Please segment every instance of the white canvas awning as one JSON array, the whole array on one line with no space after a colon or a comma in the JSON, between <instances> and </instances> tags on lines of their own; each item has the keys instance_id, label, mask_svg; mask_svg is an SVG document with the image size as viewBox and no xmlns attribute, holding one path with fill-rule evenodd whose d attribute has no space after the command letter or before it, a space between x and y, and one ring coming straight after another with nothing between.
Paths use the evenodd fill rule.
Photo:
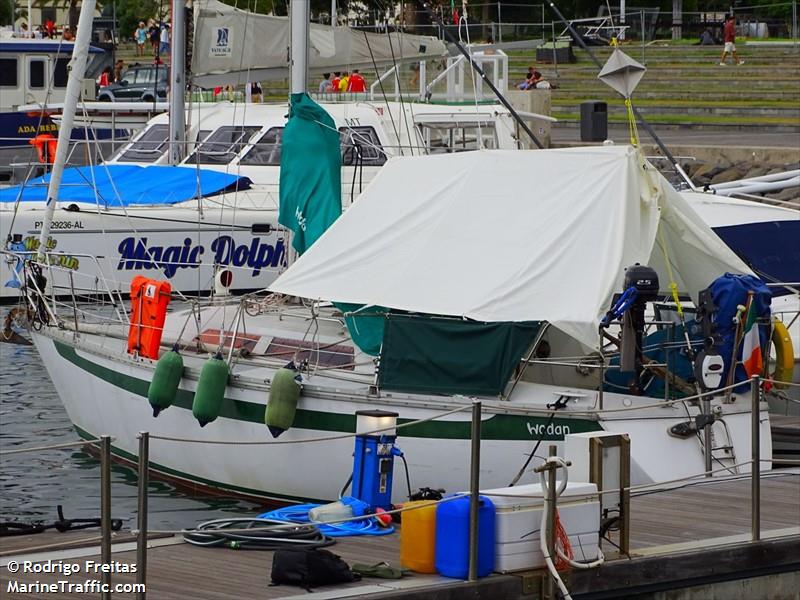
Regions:
<instances>
[{"instance_id":1,"label":"white canvas awning","mask_svg":"<svg viewBox=\"0 0 800 600\"><path fill-rule=\"evenodd\" d=\"M486 151L391 159L349 210L271 286L269 290L309 298L362 304L496 322L545 320L588 346L596 347L598 321L609 307L613 293L621 290L625 268L636 263L649 264L658 270L662 289L668 293L669 281L663 246L680 289L694 295L724 272L750 273L746 265L706 226L685 201L636 149L626 146L527 151Z\"/></svg>"},{"instance_id":2,"label":"white canvas awning","mask_svg":"<svg viewBox=\"0 0 800 600\"><path fill-rule=\"evenodd\" d=\"M239 85L252 81L262 81L287 78L289 65L290 27L289 18L258 14L234 8L216 0L203 0L195 3L196 16L192 62L193 82L206 88L223 85ZM396 32L390 34L368 33L346 27L332 27L311 23L309 31L309 70L314 73L360 69L374 74L374 64L381 66L391 65L397 62L438 58L447 54L446 45L435 37L414 35Z\"/></svg>"}]
</instances>

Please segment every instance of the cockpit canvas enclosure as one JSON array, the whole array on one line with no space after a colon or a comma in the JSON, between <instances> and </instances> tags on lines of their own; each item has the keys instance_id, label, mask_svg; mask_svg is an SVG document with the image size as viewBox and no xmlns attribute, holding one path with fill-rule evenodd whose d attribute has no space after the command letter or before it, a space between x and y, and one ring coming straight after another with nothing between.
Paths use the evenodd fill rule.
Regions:
<instances>
[{"instance_id":1,"label":"cockpit canvas enclosure","mask_svg":"<svg viewBox=\"0 0 800 600\"><path fill-rule=\"evenodd\" d=\"M658 274L664 296L668 294L671 280L693 298L723 272L751 273L747 266L723 243L635 147L619 146L527 151L485 151L390 159L357 201L268 289L285 294L433 315L450 316L486 323L545 321L591 349L598 345L598 322L623 284L624 268L637 263L651 265Z\"/></svg>"}]
</instances>

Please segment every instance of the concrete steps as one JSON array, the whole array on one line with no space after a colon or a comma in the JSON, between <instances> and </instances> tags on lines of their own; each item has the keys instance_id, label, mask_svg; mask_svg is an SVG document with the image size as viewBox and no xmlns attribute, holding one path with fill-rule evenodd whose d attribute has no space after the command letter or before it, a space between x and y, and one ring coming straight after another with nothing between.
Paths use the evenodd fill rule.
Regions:
<instances>
[{"instance_id":1,"label":"concrete steps","mask_svg":"<svg viewBox=\"0 0 800 600\"><path fill-rule=\"evenodd\" d=\"M749 46L739 43L740 54L747 62L743 65L722 67L717 65L722 47L666 46L659 44L646 47L645 54L648 70L634 95L634 103L649 122L663 129L689 127L728 130L800 131L800 47ZM536 68L559 87L552 92L552 113L566 126L575 126L579 121L580 105L584 100L596 99L608 102L609 123L625 123L626 117L624 105L618 94L597 80L598 69L583 50L575 49L577 63L557 65L558 77L554 65L538 63ZM532 58L531 54L514 56L509 65L509 79L514 82L523 80ZM630 56L641 62L641 47L630 45L623 48ZM592 49L602 62L610 55L611 49L598 47Z\"/></svg>"}]
</instances>

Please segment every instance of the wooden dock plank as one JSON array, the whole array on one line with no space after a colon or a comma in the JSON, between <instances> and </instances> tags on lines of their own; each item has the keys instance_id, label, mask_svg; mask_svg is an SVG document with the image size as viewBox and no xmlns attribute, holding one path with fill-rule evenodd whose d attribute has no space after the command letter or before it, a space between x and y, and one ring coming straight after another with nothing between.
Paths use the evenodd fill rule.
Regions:
<instances>
[{"instance_id":1,"label":"wooden dock plank","mask_svg":"<svg viewBox=\"0 0 800 600\"><path fill-rule=\"evenodd\" d=\"M240 551L218 548L203 548L181 543L151 548L148 553L148 594L152 598L169 600L183 598L218 600L257 598L266 600L305 593L298 588L287 586L269 587L272 552ZM631 544L633 551L659 545L696 541L750 532L750 480L745 478L707 483L632 497ZM796 471L773 472L762 478L762 531L800 526L800 473ZM342 556L349 564L385 561L397 565L399 560L399 535L377 537L340 539L330 550ZM0 585L4 598L53 598L52 594L6 594L9 579L25 582L39 581L51 583L61 580L76 582L89 578L100 579L100 575L81 573L68 578L55 574L10 574L4 566L0 571ZM0 539L0 552L24 553L24 548L68 541L76 536L88 537L87 532L60 534L47 532L38 536L26 536L25 545L18 539L10 543L11 538ZM370 585L362 591L375 590L380 581L372 579L333 588L339 590ZM407 585L442 582L442 578L411 574ZM113 560L133 564L136 557L135 551L114 552ZM112 583L135 583L135 574L113 574ZM57 596L67 599L98 597L79 593L64 593ZM71 561L99 560L99 555L71 559ZM133 594L118 593L113 598L133 598ZM1 562L10 560L8 555Z\"/></svg>"}]
</instances>

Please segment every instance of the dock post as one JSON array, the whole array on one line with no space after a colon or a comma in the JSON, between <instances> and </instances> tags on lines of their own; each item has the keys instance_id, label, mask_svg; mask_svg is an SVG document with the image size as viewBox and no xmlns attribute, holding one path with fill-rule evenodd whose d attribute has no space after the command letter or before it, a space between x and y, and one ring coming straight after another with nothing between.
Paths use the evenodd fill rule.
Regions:
<instances>
[{"instance_id":1,"label":"dock post","mask_svg":"<svg viewBox=\"0 0 800 600\"><path fill-rule=\"evenodd\" d=\"M148 515L148 495L149 473L148 469L149 457L149 432L144 431L139 433L138 489L138 508L137 512L138 522L137 547L137 576L136 583L141 584L137 592L137 600L146 600L147 539Z\"/></svg>"},{"instance_id":2,"label":"dock post","mask_svg":"<svg viewBox=\"0 0 800 600\"><path fill-rule=\"evenodd\" d=\"M111 564L111 438L107 435L102 435L100 447L101 459L101 562L105 565ZM111 582L111 575L108 570L104 570L101 577L103 588L101 595L102 600L111 600L110 588Z\"/></svg>"},{"instance_id":3,"label":"dock post","mask_svg":"<svg viewBox=\"0 0 800 600\"><path fill-rule=\"evenodd\" d=\"M479 516L480 461L481 417L482 405L481 401L474 401L472 409L471 453L470 472L470 509L469 516L470 520L469 533L469 558L468 577L469 581L477 581L478 577Z\"/></svg>"},{"instance_id":4,"label":"dock post","mask_svg":"<svg viewBox=\"0 0 800 600\"><path fill-rule=\"evenodd\" d=\"M556 562L556 552L555 548L556 538L555 528L556 520L556 507L557 497L556 493L557 481L557 472L556 468L550 468L547 473L548 483L548 510L546 518L547 520L547 540L546 540L548 552L554 563ZM544 597L551 600L555 598L555 583L553 577L547 574L544 589ZM553 444L549 446L549 457L553 457L557 456L557 446Z\"/></svg>"},{"instance_id":5,"label":"dock post","mask_svg":"<svg viewBox=\"0 0 800 600\"><path fill-rule=\"evenodd\" d=\"M760 533L760 377L756 375L751 378L751 396L752 400L751 417L751 446L752 450L751 475L751 527L752 541L760 541Z\"/></svg>"}]
</instances>

